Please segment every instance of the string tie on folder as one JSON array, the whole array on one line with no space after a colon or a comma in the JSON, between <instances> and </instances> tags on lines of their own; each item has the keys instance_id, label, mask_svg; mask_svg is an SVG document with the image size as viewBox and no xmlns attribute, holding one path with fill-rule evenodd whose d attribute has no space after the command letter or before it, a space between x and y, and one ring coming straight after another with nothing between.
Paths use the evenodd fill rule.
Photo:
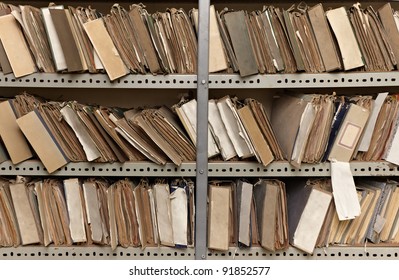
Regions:
<instances>
[{"instance_id":1,"label":"string tie on folder","mask_svg":"<svg viewBox=\"0 0 399 280\"><path fill-rule=\"evenodd\" d=\"M303 2L300 2L297 6L298 11L303 12L301 13L306 13L307 9L308 11L308 6L305 2L301 1Z\"/></svg>"}]
</instances>

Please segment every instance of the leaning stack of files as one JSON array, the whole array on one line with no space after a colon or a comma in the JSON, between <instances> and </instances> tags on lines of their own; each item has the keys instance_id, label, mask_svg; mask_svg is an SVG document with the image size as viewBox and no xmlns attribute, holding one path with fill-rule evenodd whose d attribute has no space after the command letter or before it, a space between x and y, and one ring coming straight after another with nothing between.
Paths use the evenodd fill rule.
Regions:
<instances>
[{"instance_id":1,"label":"leaning stack of files","mask_svg":"<svg viewBox=\"0 0 399 280\"><path fill-rule=\"evenodd\" d=\"M335 211L335 205L331 204L326 216L325 220L316 245L318 247L324 247L336 245L357 246L364 246L366 242L379 245L388 245L398 243L399 237L398 231L399 227L398 221L399 215L398 182L387 180L363 180L356 180L356 187L359 200L361 207L361 214L354 219L350 220L340 221Z\"/></svg>"},{"instance_id":2,"label":"leaning stack of files","mask_svg":"<svg viewBox=\"0 0 399 280\"><path fill-rule=\"evenodd\" d=\"M76 7L52 4L46 7L0 3L0 69L5 74L13 73L16 78L37 72L80 73L106 73L111 81L115 80L130 74L193 74L197 71L198 35L198 9L169 8L164 11L149 13L143 4L111 5L106 13L99 13L95 7ZM268 5L253 11L228 9L216 10L212 4L210 8L209 73L238 73L243 77L257 74L290 73L302 72L311 73L342 71L390 71L397 70L399 39L397 13L388 2L377 9L357 3L347 6L324 7L321 3L311 6L302 3L285 8Z\"/></svg>"},{"instance_id":3,"label":"leaning stack of files","mask_svg":"<svg viewBox=\"0 0 399 280\"><path fill-rule=\"evenodd\" d=\"M282 181L270 179L271 180L260 179L256 182L251 182L244 179L240 179L236 181L213 181L209 182L208 219L208 249L225 251L232 247L243 247L260 246L269 251L274 251L288 248L288 218L285 185Z\"/></svg>"},{"instance_id":4,"label":"leaning stack of files","mask_svg":"<svg viewBox=\"0 0 399 280\"><path fill-rule=\"evenodd\" d=\"M4 247L32 245L54 246L93 245L110 246L114 251L118 246L125 247L142 247L169 246L179 248L185 248L194 246L194 223L195 219L194 194L194 183L189 179L157 179L151 182L144 178L137 180L132 178L120 179L113 181L97 178L69 178L59 179L39 178L31 179L19 176L14 179L0 178L0 246Z\"/></svg>"},{"instance_id":5,"label":"leaning stack of files","mask_svg":"<svg viewBox=\"0 0 399 280\"><path fill-rule=\"evenodd\" d=\"M28 5L14 5L1 3L0 8L0 36L2 43L0 49L0 65L4 74L13 73L16 78L38 72L81 73L86 72L93 73L106 72L111 82L128 74L165 73L194 74L197 69L197 39L192 21L184 9L170 8L164 12L148 13L143 4L133 4L128 7L122 7L118 3L111 6L108 14L99 13L94 7L76 7L52 4L46 7L35 7Z\"/></svg>"},{"instance_id":6,"label":"leaning stack of files","mask_svg":"<svg viewBox=\"0 0 399 280\"><path fill-rule=\"evenodd\" d=\"M178 116L169 108L164 106L143 109L139 108L127 108L108 107L97 105L86 105L73 101L59 102L49 101L23 92L10 99L4 99L0 104L1 109L0 134L12 162L16 164L37 156L47 169L50 174L70 162L88 161L93 162L111 162L140 161L149 160L161 165L172 162L179 166L182 162L193 162L196 156L195 148L179 120Z\"/></svg>"}]
</instances>

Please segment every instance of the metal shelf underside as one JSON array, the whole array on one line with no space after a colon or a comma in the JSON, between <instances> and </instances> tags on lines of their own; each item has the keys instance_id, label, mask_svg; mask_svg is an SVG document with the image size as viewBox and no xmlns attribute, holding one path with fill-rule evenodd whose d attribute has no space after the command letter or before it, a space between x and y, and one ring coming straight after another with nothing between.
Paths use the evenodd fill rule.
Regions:
<instances>
[{"instance_id":1,"label":"metal shelf underside","mask_svg":"<svg viewBox=\"0 0 399 280\"><path fill-rule=\"evenodd\" d=\"M232 88L236 89L261 88L311 88L374 87L392 87L399 86L399 71L394 71L390 72L360 72L317 73L275 74L255 75L247 77L241 77L237 74L209 74L209 89L221 89ZM144 89L174 89L178 88L193 89L197 89L197 75L193 74L185 75L181 74L159 75L145 74L147 75L131 74L111 82L106 74L88 74L90 73L76 74L37 73L22 77L16 78L11 74L5 75L0 72L0 87L25 87L30 88L34 87L45 88L100 88L127 89L131 88Z\"/></svg>"},{"instance_id":2,"label":"metal shelf underside","mask_svg":"<svg viewBox=\"0 0 399 280\"><path fill-rule=\"evenodd\" d=\"M104 163L94 163L86 162L70 163L50 175L39 160L28 160L14 166L9 160L0 164L0 175L5 176L19 175L24 176L119 176L178 177L196 177L196 162L191 162L183 163L180 167L170 163L162 166L149 162ZM208 165L208 177L312 177L331 176L330 163L308 164L302 164L300 168L295 168L287 162L274 162L266 167L258 163L252 162L210 162ZM395 165L385 162L358 162L354 161L350 163L353 176L399 176L399 167Z\"/></svg>"},{"instance_id":3,"label":"metal shelf underside","mask_svg":"<svg viewBox=\"0 0 399 280\"><path fill-rule=\"evenodd\" d=\"M195 260L195 248L178 249L166 247L161 247L147 248L143 250L140 248L125 248L119 247L113 251L110 247L96 246L82 246L60 247L22 246L15 248L4 247L0 249L0 259L14 260L23 259L48 260L46 259L73 260L83 260L102 259L107 260L130 259L151 260L149 259L178 260ZM307 254L295 248L291 247L285 250L273 252L267 251L260 247L242 248L237 248L231 247L227 252L221 252L208 250L207 260L242 260L246 259L263 260L310 260L343 259L347 260L360 259L364 260L397 259L399 255L399 247L339 247L317 248L313 254Z\"/></svg>"}]
</instances>

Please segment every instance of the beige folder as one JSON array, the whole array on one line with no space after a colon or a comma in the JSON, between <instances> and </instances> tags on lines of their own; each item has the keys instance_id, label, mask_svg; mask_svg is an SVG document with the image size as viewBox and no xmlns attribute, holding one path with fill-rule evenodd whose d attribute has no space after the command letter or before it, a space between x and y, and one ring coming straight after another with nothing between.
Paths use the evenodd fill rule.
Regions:
<instances>
[{"instance_id":1,"label":"beige folder","mask_svg":"<svg viewBox=\"0 0 399 280\"><path fill-rule=\"evenodd\" d=\"M72 242L77 243L86 242L87 240L85 227L85 223L84 210L82 206L83 201L82 192L82 187L81 183L78 178L72 178L63 180L64 186L65 198L68 211L69 221L69 227L71 234Z\"/></svg>"},{"instance_id":2,"label":"beige folder","mask_svg":"<svg viewBox=\"0 0 399 280\"><path fill-rule=\"evenodd\" d=\"M53 173L55 171L68 163L69 161L65 154L59 145L51 134L46 124L43 120L39 112L35 110L17 119L17 123L20 128L37 154L49 173Z\"/></svg>"},{"instance_id":3,"label":"beige folder","mask_svg":"<svg viewBox=\"0 0 399 280\"><path fill-rule=\"evenodd\" d=\"M209 195L208 218L208 249L227 251L229 247L230 226L231 220L230 205L232 204L231 197L231 193L232 191L231 186L227 186L217 185L211 183L209 186Z\"/></svg>"},{"instance_id":4,"label":"beige folder","mask_svg":"<svg viewBox=\"0 0 399 280\"><path fill-rule=\"evenodd\" d=\"M23 161L32 157L33 155L28 142L24 135L20 129L16 121L17 117L15 114L12 103L14 103L11 99L0 103L0 135L2 139L13 164L17 164Z\"/></svg>"},{"instance_id":5,"label":"beige folder","mask_svg":"<svg viewBox=\"0 0 399 280\"><path fill-rule=\"evenodd\" d=\"M214 5L210 5L209 15L210 19L209 26L209 73L213 73L222 71L227 69L228 65L227 64L227 60L223 44L222 38L220 33L218 24ZM198 35L198 9L192 9L191 13Z\"/></svg>"},{"instance_id":6,"label":"beige folder","mask_svg":"<svg viewBox=\"0 0 399 280\"><path fill-rule=\"evenodd\" d=\"M20 233L21 237L22 245L36 244L41 242L39 235L39 233L33 211L32 206L29 200L27 189L25 182L17 182L10 184L10 190L17 219Z\"/></svg>"},{"instance_id":7,"label":"beige folder","mask_svg":"<svg viewBox=\"0 0 399 280\"><path fill-rule=\"evenodd\" d=\"M338 8L326 11L326 16L334 34L338 44L343 62L344 69L349 70L357 68L364 66L363 58L359 46L358 42L355 36L350 22L345 7Z\"/></svg>"},{"instance_id":8,"label":"beige folder","mask_svg":"<svg viewBox=\"0 0 399 280\"><path fill-rule=\"evenodd\" d=\"M111 81L115 80L128 74L128 71L121 58L105 27L103 19L101 18L84 23L84 27L87 34L94 47L97 52L102 63Z\"/></svg>"},{"instance_id":9,"label":"beige folder","mask_svg":"<svg viewBox=\"0 0 399 280\"><path fill-rule=\"evenodd\" d=\"M170 246L175 246L173 235L173 228L171 212L171 204L169 196L169 184L161 182L156 182L153 186L155 201L157 219L160 243L161 245Z\"/></svg>"},{"instance_id":10,"label":"beige folder","mask_svg":"<svg viewBox=\"0 0 399 280\"><path fill-rule=\"evenodd\" d=\"M21 29L20 28L17 21L13 15L9 14L0 17L0 39L3 45L14 74L16 78L31 74L36 72L36 67L25 39Z\"/></svg>"}]
</instances>

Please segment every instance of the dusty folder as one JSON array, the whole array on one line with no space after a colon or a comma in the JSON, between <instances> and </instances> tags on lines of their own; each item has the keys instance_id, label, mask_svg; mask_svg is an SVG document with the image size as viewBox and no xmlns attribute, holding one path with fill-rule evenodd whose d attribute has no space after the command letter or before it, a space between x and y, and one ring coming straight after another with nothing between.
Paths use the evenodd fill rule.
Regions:
<instances>
[{"instance_id":1,"label":"dusty folder","mask_svg":"<svg viewBox=\"0 0 399 280\"><path fill-rule=\"evenodd\" d=\"M18 227L18 223L14 208L10 191L9 186L9 181L5 179L1 179L0 190L0 217L4 223L4 226L0 228L0 230L3 234L3 239L4 245L9 246L13 246L18 247L21 243L21 238Z\"/></svg>"},{"instance_id":2,"label":"dusty folder","mask_svg":"<svg viewBox=\"0 0 399 280\"><path fill-rule=\"evenodd\" d=\"M255 183L253 187L255 208L256 212L256 219L258 227L259 242L262 247L270 251L274 251L288 247L288 228L286 195L284 183L277 180L264 180L262 179Z\"/></svg>"},{"instance_id":3,"label":"dusty folder","mask_svg":"<svg viewBox=\"0 0 399 280\"><path fill-rule=\"evenodd\" d=\"M10 189L14 207L19 227L21 237L22 245L36 244L41 242L39 235L38 226L34 216L32 206L29 200L27 186L26 188L25 182L16 182L11 184L10 185Z\"/></svg>"},{"instance_id":4,"label":"dusty folder","mask_svg":"<svg viewBox=\"0 0 399 280\"><path fill-rule=\"evenodd\" d=\"M253 51L247 28L245 11L241 10L242 11L231 11L224 14L223 17L233 46L234 52L237 58L239 68L239 72L242 77L257 74L258 70L255 57Z\"/></svg>"},{"instance_id":5,"label":"dusty folder","mask_svg":"<svg viewBox=\"0 0 399 280\"><path fill-rule=\"evenodd\" d=\"M101 61L111 81L126 75L129 73L121 58L105 27L102 17L85 23L84 26L86 32L90 40L98 54Z\"/></svg>"},{"instance_id":6,"label":"dusty folder","mask_svg":"<svg viewBox=\"0 0 399 280\"><path fill-rule=\"evenodd\" d=\"M392 50L394 54L397 61L399 60L399 32L397 28L393 14L393 10L391 5L390 3L386 3L378 10L378 14L384 29L386 33L392 48Z\"/></svg>"},{"instance_id":7,"label":"dusty folder","mask_svg":"<svg viewBox=\"0 0 399 280\"><path fill-rule=\"evenodd\" d=\"M329 160L335 160L343 162L349 162L352 158L353 154L355 150L358 145L358 143L369 117L370 111L360 106L355 104L351 104L349 109L346 115L340 128L336 139L329 155Z\"/></svg>"},{"instance_id":8,"label":"dusty folder","mask_svg":"<svg viewBox=\"0 0 399 280\"><path fill-rule=\"evenodd\" d=\"M63 107L60 111L62 115L65 120L73 130L77 137L85 152L86 157L88 161L92 161L100 157L101 155L89 133L82 122L80 121L78 116L74 110L71 106L73 106L72 104L68 104Z\"/></svg>"},{"instance_id":9,"label":"dusty folder","mask_svg":"<svg viewBox=\"0 0 399 280\"><path fill-rule=\"evenodd\" d=\"M68 72L78 72L83 71L85 67L84 67L79 50L79 42L75 39L76 35L74 35L73 30L71 19L71 12L67 9L49 9L50 15L55 28L56 33L59 39L60 43L65 59L67 67Z\"/></svg>"},{"instance_id":10,"label":"dusty folder","mask_svg":"<svg viewBox=\"0 0 399 280\"><path fill-rule=\"evenodd\" d=\"M0 135L2 139L10 157L13 164L17 164L23 161L32 157L33 155L28 142L19 127L16 121L17 117L13 109L12 100L8 100L0 103Z\"/></svg>"},{"instance_id":11,"label":"dusty folder","mask_svg":"<svg viewBox=\"0 0 399 280\"><path fill-rule=\"evenodd\" d=\"M288 220L290 241L291 245L308 253L312 254L314 250L316 243L318 237L332 199L332 193L314 186L305 181L309 179L296 179L286 182L288 215Z\"/></svg>"},{"instance_id":12,"label":"dusty folder","mask_svg":"<svg viewBox=\"0 0 399 280\"><path fill-rule=\"evenodd\" d=\"M251 246L251 239L252 235L251 228L251 213L253 197L253 184L250 183L243 180L238 180L236 186L236 192L235 192L237 204L238 231L238 243L247 246Z\"/></svg>"},{"instance_id":13,"label":"dusty folder","mask_svg":"<svg viewBox=\"0 0 399 280\"><path fill-rule=\"evenodd\" d=\"M51 134L46 124L37 110L35 110L16 120L18 125L44 165L50 174L68 163L69 161L65 154Z\"/></svg>"},{"instance_id":14,"label":"dusty folder","mask_svg":"<svg viewBox=\"0 0 399 280\"><path fill-rule=\"evenodd\" d=\"M210 129L219 148L222 156L224 160L228 160L232 158L237 155L233 144L229 137L227 130L223 122L221 115L217 106L217 101L213 99L208 101L209 113L209 123Z\"/></svg>"},{"instance_id":15,"label":"dusty folder","mask_svg":"<svg viewBox=\"0 0 399 280\"><path fill-rule=\"evenodd\" d=\"M238 115L236 106L228 95L224 97L219 99L216 103L222 120L226 128L229 137L237 153L240 158L246 158L250 157L254 155L254 150L246 131L243 125L241 120Z\"/></svg>"},{"instance_id":16,"label":"dusty folder","mask_svg":"<svg viewBox=\"0 0 399 280\"><path fill-rule=\"evenodd\" d=\"M78 178L74 178L64 180L64 186L65 198L67 206L69 219L69 226L73 243L85 242L87 241L86 234L84 219L83 198L83 193L82 186Z\"/></svg>"},{"instance_id":17,"label":"dusty folder","mask_svg":"<svg viewBox=\"0 0 399 280\"><path fill-rule=\"evenodd\" d=\"M274 157L270 147L262 133L260 129L252 111L249 105L245 105L237 110L244 127L248 134L254 148L255 154L259 162L266 166L271 163L274 159Z\"/></svg>"},{"instance_id":18,"label":"dusty folder","mask_svg":"<svg viewBox=\"0 0 399 280\"><path fill-rule=\"evenodd\" d=\"M136 31L136 35L142 51L145 58L148 66L151 73L158 73L161 69L158 61L156 52L154 47L151 41L151 38L149 34L148 29L145 24L143 17L143 8L141 5L133 4L130 7L129 16L132 23L134 30Z\"/></svg>"},{"instance_id":19,"label":"dusty folder","mask_svg":"<svg viewBox=\"0 0 399 280\"><path fill-rule=\"evenodd\" d=\"M344 69L349 70L357 68L364 66L364 63L361 51L360 50L358 42L354 34L353 29L349 20L347 12L345 7L338 8L326 11L326 16L329 22L338 44L343 62Z\"/></svg>"},{"instance_id":20,"label":"dusty folder","mask_svg":"<svg viewBox=\"0 0 399 280\"><path fill-rule=\"evenodd\" d=\"M175 246L173 235L173 228L171 212L171 203L169 197L170 192L169 191L169 184L160 182L153 185L155 200L156 210L158 226L160 242L161 245L170 246Z\"/></svg>"},{"instance_id":21,"label":"dusty folder","mask_svg":"<svg viewBox=\"0 0 399 280\"><path fill-rule=\"evenodd\" d=\"M297 135L300 125L302 115L305 109L313 97L310 95L282 95L274 100L270 120L278 142L280 144L284 158L288 160L291 160L294 147Z\"/></svg>"},{"instance_id":22,"label":"dusty folder","mask_svg":"<svg viewBox=\"0 0 399 280\"><path fill-rule=\"evenodd\" d=\"M209 186L209 195L208 218L208 248L216 250L228 250L229 246L229 241L230 231L229 233L231 215L230 208L232 204L231 197L232 188L228 185L216 185L211 183Z\"/></svg>"},{"instance_id":23,"label":"dusty folder","mask_svg":"<svg viewBox=\"0 0 399 280\"><path fill-rule=\"evenodd\" d=\"M36 71L36 67L25 39L21 29L20 28L17 21L12 14L7 14L9 15L0 16L0 39L6 53L9 62L16 78L34 73Z\"/></svg>"},{"instance_id":24,"label":"dusty folder","mask_svg":"<svg viewBox=\"0 0 399 280\"><path fill-rule=\"evenodd\" d=\"M214 5L211 4L209 14L210 19L209 24L209 72L212 73L219 72L227 69L228 66L223 44L216 16ZM198 34L198 9L192 9L191 14Z\"/></svg>"},{"instance_id":25,"label":"dusty folder","mask_svg":"<svg viewBox=\"0 0 399 280\"><path fill-rule=\"evenodd\" d=\"M196 99L192 99L188 101L184 100L174 106L176 112L178 116L186 130L192 142L196 145L197 135L197 103ZM212 132L208 127L208 158L213 157L219 154L219 149L215 141Z\"/></svg>"},{"instance_id":26,"label":"dusty folder","mask_svg":"<svg viewBox=\"0 0 399 280\"><path fill-rule=\"evenodd\" d=\"M341 68L341 64L339 55L337 51L336 46L331 33L331 30L328 24L323 7L321 3L320 3L308 9L307 12L310 22L312 26L316 41L319 48L320 52L326 71L333 71Z\"/></svg>"},{"instance_id":27,"label":"dusty folder","mask_svg":"<svg viewBox=\"0 0 399 280\"><path fill-rule=\"evenodd\" d=\"M52 54L54 60L56 71L62 71L67 69L66 59L62 48L60 40L57 34L57 30L56 29L50 13L50 9L64 10L64 8L61 4L56 6L53 6L41 8L43 19L50 45Z\"/></svg>"}]
</instances>

